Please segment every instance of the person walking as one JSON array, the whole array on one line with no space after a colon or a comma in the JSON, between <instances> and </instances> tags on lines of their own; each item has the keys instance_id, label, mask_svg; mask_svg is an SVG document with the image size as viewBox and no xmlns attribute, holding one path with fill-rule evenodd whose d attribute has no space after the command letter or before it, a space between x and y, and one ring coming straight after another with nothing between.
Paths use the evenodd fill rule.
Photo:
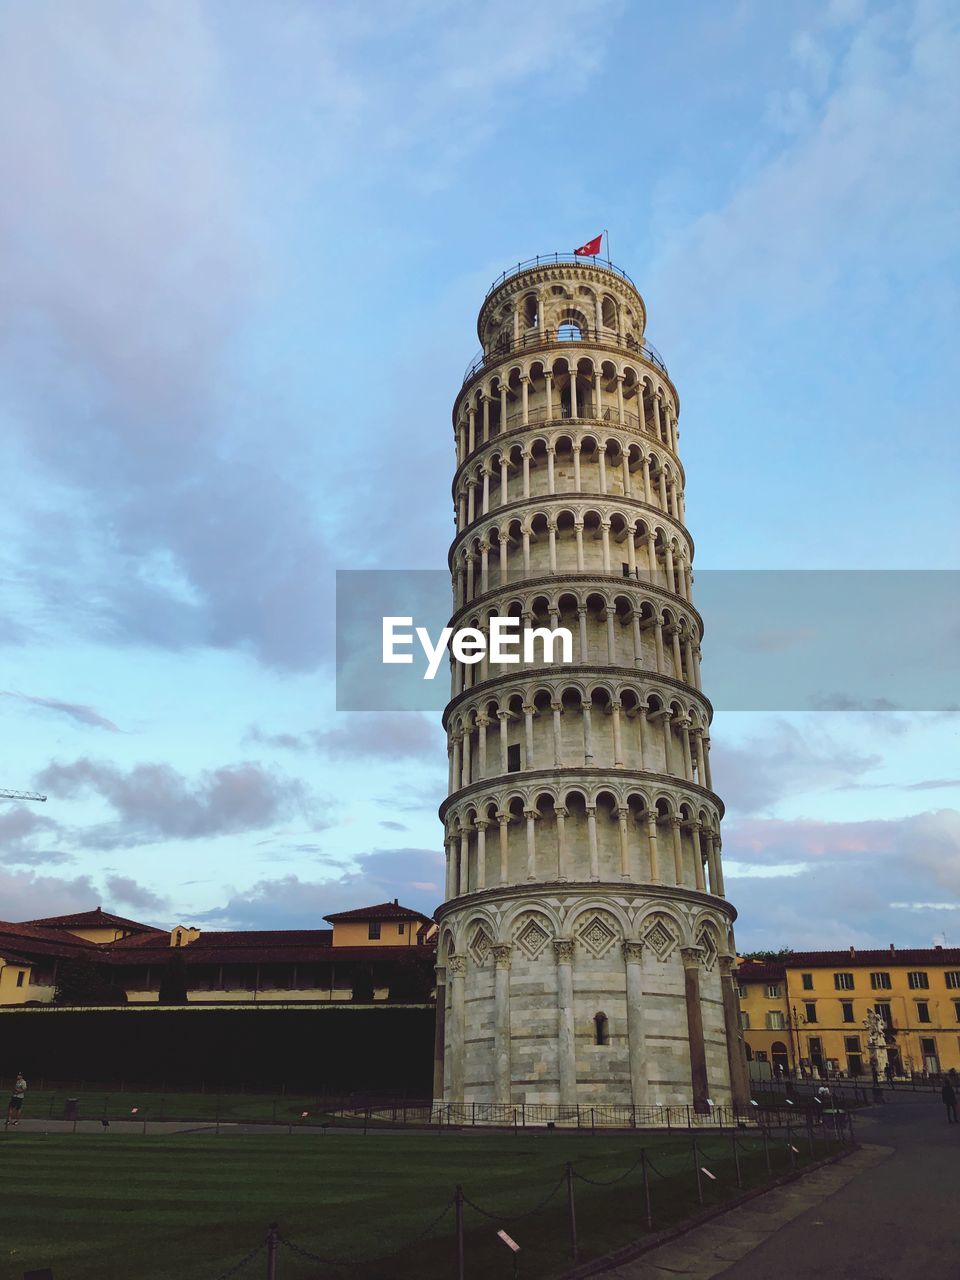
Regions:
<instances>
[{"instance_id":1,"label":"person walking","mask_svg":"<svg viewBox=\"0 0 960 1280\"><path fill-rule=\"evenodd\" d=\"M7 1118L7 1126L13 1125L15 1127L19 1125L27 1083L22 1073L18 1071L12 1094L9 1100Z\"/></svg>"},{"instance_id":2,"label":"person walking","mask_svg":"<svg viewBox=\"0 0 960 1280\"><path fill-rule=\"evenodd\" d=\"M955 1089L949 1080L945 1080L941 1090L941 1097L946 1109L948 1123L957 1123L957 1097Z\"/></svg>"}]
</instances>

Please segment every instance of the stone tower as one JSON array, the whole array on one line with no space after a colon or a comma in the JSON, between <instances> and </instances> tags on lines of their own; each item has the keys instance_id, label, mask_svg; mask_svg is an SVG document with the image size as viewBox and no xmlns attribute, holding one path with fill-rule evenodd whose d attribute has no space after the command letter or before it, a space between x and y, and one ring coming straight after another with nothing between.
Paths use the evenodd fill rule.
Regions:
<instances>
[{"instance_id":1,"label":"stone tower","mask_svg":"<svg viewBox=\"0 0 960 1280\"><path fill-rule=\"evenodd\" d=\"M701 619L691 599L693 544L685 526L684 473L678 450L678 394L659 355L645 341L645 303L625 272L600 261L561 256L524 263L494 282L477 318L482 350L468 370L453 409L457 464L453 485L456 533L449 556L455 596L452 625L488 631L491 615L518 616L523 626L567 627L573 636L573 664L453 664L452 696L443 716L449 744L449 794L441 809L446 848L446 898L439 910L438 997L435 1098L449 1104L643 1105L748 1101L734 980L733 909L725 899L720 854L721 801L712 789L709 758L710 705L700 688Z\"/></svg>"}]
</instances>

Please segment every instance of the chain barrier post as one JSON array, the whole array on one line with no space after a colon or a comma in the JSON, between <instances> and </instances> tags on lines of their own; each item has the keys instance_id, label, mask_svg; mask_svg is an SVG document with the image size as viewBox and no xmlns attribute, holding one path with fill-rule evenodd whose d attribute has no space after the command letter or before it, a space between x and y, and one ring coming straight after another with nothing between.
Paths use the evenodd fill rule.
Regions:
<instances>
[{"instance_id":1,"label":"chain barrier post","mask_svg":"<svg viewBox=\"0 0 960 1280\"><path fill-rule=\"evenodd\" d=\"M595 1108L591 1107L590 1111L591 1117L591 1135L595 1136L596 1131L595 1122Z\"/></svg>"},{"instance_id":2,"label":"chain barrier post","mask_svg":"<svg viewBox=\"0 0 960 1280\"><path fill-rule=\"evenodd\" d=\"M699 1156L696 1137L692 1141L693 1160L696 1177L698 1200L701 1206L704 1202L701 1173L699 1163Z\"/></svg>"},{"instance_id":3,"label":"chain barrier post","mask_svg":"<svg viewBox=\"0 0 960 1280\"><path fill-rule=\"evenodd\" d=\"M279 1227L277 1222L269 1224L266 1242L266 1253L267 1265L266 1274L267 1280L277 1280L277 1260L280 1246Z\"/></svg>"},{"instance_id":4,"label":"chain barrier post","mask_svg":"<svg viewBox=\"0 0 960 1280\"><path fill-rule=\"evenodd\" d=\"M648 1166L645 1149L641 1149L641 1165L643 1184L645 1204L646 1221L648 1230L652 1230L653 1225Z\"/></svg>"},{"instance_id":5,"label":"chain barrier post","mask_svg":"<svg viewBox=\"0 0 960 1280\"><path fill-rule=\"evenodd\" d=\"M739 1189L743 1189L743 1184L742 1171L740 1162L737 1135L735 1129L732 1134L733 1157L735 1165L737 1185Z\"/></svg>"},{"instance_id":6,"label":"chain barrier post","mask_svg":"<svg viewBox=\"0 0 960 1280\"><path fill-rule=\"evenodd\" d=\"M463 1205L464 1197L462 1185L457 1183L455 1190L455 1201L458 1280L465 1280L464 1229L464 1220Z\"/></svg>"},{"instance_id":7,"label":"chain barrier post","mask_svg":"<svg viewBox=\"0 0 960 1280\"><path fill-rule=\"evenodd\" d=\"M767 1170L768 1174L771 1173L771 1163L769 1150L768 1135L765 1123L762 1127L762 1133L764 1152Z\"/></svg>"},{"instance_id":8,"label":"chain barrier post","mask_svg":"<svg viewBox=\"0 0 960 1280\"><path fill-rule=\"evenodd\" d=\"M578 1260L578 1246L574 1191L573 1181L574 1177L572 1163L567 1161L566 1168L566 1175L568 1194L568 1201L571 1255L575 1264Z\"/></svg>"}]
</instances>

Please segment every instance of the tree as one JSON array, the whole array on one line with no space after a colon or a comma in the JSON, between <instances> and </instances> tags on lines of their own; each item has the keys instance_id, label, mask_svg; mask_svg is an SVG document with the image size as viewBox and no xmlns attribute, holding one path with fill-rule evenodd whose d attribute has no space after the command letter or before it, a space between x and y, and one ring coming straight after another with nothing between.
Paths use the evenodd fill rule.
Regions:
<instances>
[{"instance_id":1,"label":"tree","mask_svg":"<svg viewBox=\"0 0 960 1280\"><path fill-rule=\"evenodd\" d=\"M789 956L793 954L793 949L789 947L784 947L776 951L772 950L760 950L741 953L741 958L747 960L770 961L781 959Z\"/></svg>"},{"instance_id":2,"label":"tree","mask_svg":"<svg viewBox=\"0 0 960 1280\"><path fill-rule=\"evenodd\" d=\"M158 1003L167 1005L174 1004L183 1004L187 1002L187 976L186 967L182 951L178 949L172 949L161 979L158 994Z\"/></svg>"},{"instance_id":3,"label":"tree","mask_svg":"<svg viewBox=\"0 0 960 1280\"><path fill-rule=\"evenodd\" d=\"M374 998L374 981L372 969L366 965L359 965L353 979L352 1000L366 1003L372 1002Z\"/></svg>"},{"instance_id":4,"label":"tree","mask_svg":"<svg viewBox=\"0 0 960 1280\"><path fill-rule=\"evenodd\" d=\"M68 958L60 967L53 1003L63 1005L93 1005L127 1003L126 991L110 980L110 976L103 966L94 962L86 956Z\"/></svg>"},{"instance_id":5,"label":"tree","mask_svg":"<svg viewBox=\"0 0 960 1280\"><path fill-rule=\"evenodd\" d=\"M430 998L435 983L434 970L435 957L432 951L425 955L422 948L418 950L410 948L404 956L395 961L389 984L389 1000L410 1003L426 1003Z\"/></svg>"}]
</instances>

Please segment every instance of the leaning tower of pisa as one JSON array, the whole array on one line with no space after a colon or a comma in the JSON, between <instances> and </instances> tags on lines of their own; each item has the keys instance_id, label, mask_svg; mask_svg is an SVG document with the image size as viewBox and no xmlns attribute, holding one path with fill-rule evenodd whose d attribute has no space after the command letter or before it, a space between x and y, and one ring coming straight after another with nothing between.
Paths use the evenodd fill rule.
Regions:
<instances>
[{"instance_id":1,"label":"leaning tower of pisa","mask_svg":"<svg viewBox=\"0 0 960 1280\"><path fill-rule=\"evenodd\" d=\"M456 535L450 551L455 625L489 633L491 616L515 615L523 627L566 627L573 637L573 663L453 664L451 699L443 715L449 746L449 794L442 807L447 868L445 902L440 906L435 1098L448 1104L628 1105L746 1103L748 1087L733 979L735 911L725 898L720 853L721 801L712 789L709 749L710 705L700 686L701 621L692 594L693 543L685 525L684 474L678 447L679 396L658 354L645 340L645 303L627 275L608 263L560 256L522 264L494 282L477 318L482 350L469 368L454 405Z\"/></svg>"}]
</instances>

